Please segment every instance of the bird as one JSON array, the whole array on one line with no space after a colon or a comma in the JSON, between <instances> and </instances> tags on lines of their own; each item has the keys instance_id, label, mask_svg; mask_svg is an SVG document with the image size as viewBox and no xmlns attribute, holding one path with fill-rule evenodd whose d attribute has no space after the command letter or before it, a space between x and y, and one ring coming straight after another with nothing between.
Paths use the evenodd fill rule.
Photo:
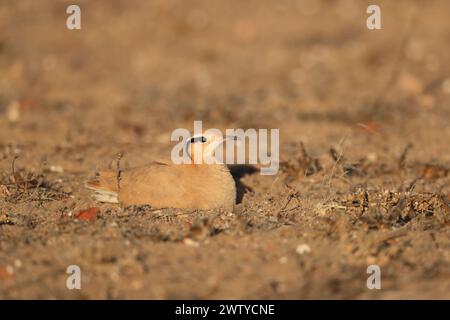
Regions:
<instances>
[{"instance_id":1,"label":"bird","mask_svg":"<svg viewBox=\"0 0 450 320\"><path fill-rule=\"evenodd\" d=\"M227 140L238 140L232 136L224 136L215 132L200 134L189 137L184 145L184 149L190 160L189 163L176 164L171 161L155 161L143 166L119 171L110 169L97 172L96 176L85 183L86 188L94 192L94 197L98 202L111 203L119 203L126 206L135 205L149 205L155 208L208 209L223 209L232 211L236 202L236 187L235 182L227 166L222 162L211 163L215 150Z\"/></svg>"}]
</instances>

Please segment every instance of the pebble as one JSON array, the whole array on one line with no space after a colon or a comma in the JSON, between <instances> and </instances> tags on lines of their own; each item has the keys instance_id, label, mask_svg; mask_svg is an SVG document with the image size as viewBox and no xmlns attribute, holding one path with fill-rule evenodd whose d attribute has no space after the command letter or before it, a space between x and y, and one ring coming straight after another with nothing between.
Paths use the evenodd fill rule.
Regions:
<instances>
[{"instance_id":1,"label":"pebble","mask_svg":"<svg viewBox=\"0 0 450 320\"><path fill-rule=\"evenodd\" d=\"M311 252L311 250L309 246L310 245L305 244L301 244L297 246L296 251L299 255L303 255L303 254Z\"/></svg>"},{"instance_id":2,"label":"pebble","mask_svg":"<svg viewBox=\"0 0 450 320\"><path fill-rule=\"evenodd\" d=\"M49 169L51 171L49 172L58 173L63 173L64 171L63 167L59 165L51 165Z\"/></svg>"},{"instance_id":3,"label":"pebble","mask_svg":"<svg viewBox=\"0 0 450 320\"><path fill-rule=\"evenodd\" d=\"M288 262L288 258L284 256L280 258L279 261L281 264L286 264Z\"/></svg>"},{"instance_id":4,"label":"pebble","mask_svg":"<svg viewBox=\"0 0 450 320\"><path fill-rule=\"evenodd\" d=\"M188 246L195 247L199 247L199 243L189 238L185 238L183 241L184 244Z\"/></svg>"},{"instance_id":5,"label":"pebble","mask_svg":"<svg viewBox=\"0 0 450 320\"><path fill-rule=\"evenodd\" d=\"M5 269L8 274L13 275L14 273L14 268L12 266L8 265L7 265Z\"/></svg>"},{"instance_id":6,"label":"pebble","mask_svg":"<svg viewBox=\"0 0 450 320\"><path fill-rule=\"evenodd\" d=\"M15 123L19 120L20 116L20 105L18 101L14 101L10 103L7 108L7 118L10 123Z\"/></svg>"}]
</instances>

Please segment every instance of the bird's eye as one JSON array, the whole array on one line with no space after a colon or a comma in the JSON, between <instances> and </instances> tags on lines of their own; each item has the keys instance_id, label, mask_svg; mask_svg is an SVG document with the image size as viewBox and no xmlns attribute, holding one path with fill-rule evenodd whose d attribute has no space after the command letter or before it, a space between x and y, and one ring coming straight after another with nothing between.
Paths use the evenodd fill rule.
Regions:
<instances>
[{"instance_id":1,"label":"bird's eye","mask_svg":"<svg viewBox=\"0 0 450 320\"><path fill-rule=\"evenodd\" d=\"M203 136L202 136L201 141L203 143L204 143L208 140Z\"/></svg>"}]
</instances>

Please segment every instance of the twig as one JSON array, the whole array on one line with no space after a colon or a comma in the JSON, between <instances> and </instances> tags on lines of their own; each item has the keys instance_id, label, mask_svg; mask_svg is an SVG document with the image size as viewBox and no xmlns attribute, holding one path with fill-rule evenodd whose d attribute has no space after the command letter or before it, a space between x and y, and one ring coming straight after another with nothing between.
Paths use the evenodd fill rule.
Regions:
<instances>
[{"instance_id":1,"label":"twig","mask_svg":"<svg viewBox=\"0 0 450 320\"><path fill-rule=\"evenodd\" d=\"M278 213L284 212L289 204L296 194L297 193L290 193L289 195L288 193L287 199L285 203L280 209Z\"/></svg>"},{"instance_id":2,"label":"twig","mask_svg":"<svg viewBox=\"0 0 450 320\"><path fill-rule=\"evenodd\" d=\"M410 143L408 143L405 148L401 155L401 156L399 160L398 165L399 169L401 170L405 169L407 154L408 156L409 150L414 146Z\"/></svg>"},{"instance_id":3,"label":"twig","mask_svg":"<svg viewBox=\"0 0 450 320\"><path fill-rule=\"evenodd\" d=\"M331 189L332 179L333 178L335 169L338 163L339 163L343 156L343 143L344 143L346 139L348 134L346 134L346 135L342 137L338 145L340 147L341 151L337 158L336 158L332 168L330 174L328 181L328 192L327 196L331 193ZM324 185L326 176L325 176L322 181L322 188ZM325 200L325 199L326 198L322 199Z\"/></svg>"},{"instance_id":4,"label":"twig","mask_svg":"<svg viewBox=\"0 0 450 320\"><path fill-rule=\"evenodd\" d=\"M116 176L117 190L120 191L121 171L122 173L120 166L120 161L123 156L123 154L124 153L120 152L117 157L116 162Z\"/></svg>"},{"instance_id":5,"label":"twig","mask_svg":"<svg viewBox=\"0 0 450 320\"><path fill-rule=\"evenodd\" d=\"M391 219L395 219L396 222L398 219L401 215L402 210L405 206L405 196L402 194L401 194L397 204L395 207L391 208L388 212L388 217Z\"/></svg>"},{"instance_id":6,"label":"twig","mask_svg":"<svg viewBox=\"0 0 450 320\"><path fill-rule=\"evenodd\" d=\"M406 236L408 232L408 231L404 226L403 228L388 232L379 236L375 239L374 244L376 244L391 240L396 238Z\"/></svg>"},{"instance_id":7,"label":"twig","mask_svg":"<svg viewBox=\"0 0 450 320\"><path fill-rule=\"evenodd\" d=\"M15 155L12 161L11 167L12 171L12 178L13 182L16 182L15 177L15 162L17 158L18 160L19 156L17 155Z\"/></svg>"}]
</instances>

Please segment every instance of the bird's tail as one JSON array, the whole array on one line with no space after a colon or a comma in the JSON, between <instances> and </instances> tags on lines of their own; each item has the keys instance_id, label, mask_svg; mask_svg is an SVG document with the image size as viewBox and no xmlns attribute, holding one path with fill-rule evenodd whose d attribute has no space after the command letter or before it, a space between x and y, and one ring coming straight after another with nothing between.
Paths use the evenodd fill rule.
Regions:
<instances>
[{"instance_id":1,"label":"bird's tail","mask_svg":"<svg viewBox=\"0 0 450 320\"><path fill-rule=\"evenodd\" d=\"M101 171L97 173L95 177L92 178L85 183L85 187L89 189L94 191L94 197L97 201L101 202L112 203L119 203L118 196L118 188L117 173L111 170L106 171Z\"/></svg>"}]
</instances>

